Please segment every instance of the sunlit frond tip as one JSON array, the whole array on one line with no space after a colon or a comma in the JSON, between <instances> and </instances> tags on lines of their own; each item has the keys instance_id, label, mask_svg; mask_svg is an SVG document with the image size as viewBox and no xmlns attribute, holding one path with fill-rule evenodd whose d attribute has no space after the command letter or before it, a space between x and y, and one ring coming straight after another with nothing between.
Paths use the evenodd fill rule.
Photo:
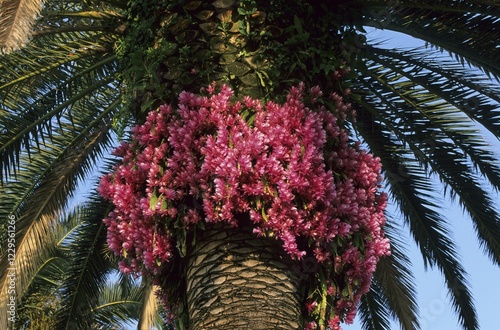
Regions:
<instances>
[{"instance_id":1,"label":"sunlit frond tip","mask_svg":"<svg viewBox=\"0 0 500 330\"><path fill-rule=\"evenodd\" d=\"M29 37L30 30L35 19L42 7L44 0L0 0L0 53L6 53L19 48L26 43Z\"/></svg>"}]
</instances>

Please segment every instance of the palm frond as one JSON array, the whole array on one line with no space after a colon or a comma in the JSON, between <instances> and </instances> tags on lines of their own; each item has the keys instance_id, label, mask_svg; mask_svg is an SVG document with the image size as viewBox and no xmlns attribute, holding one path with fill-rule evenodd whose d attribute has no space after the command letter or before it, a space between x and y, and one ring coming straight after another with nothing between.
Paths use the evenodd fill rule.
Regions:
<instances>
[{"instance_id":1,"label":"palm frond","mask_svg":"<svg viewBox=\"0 0 500 330\"><path fill-rule=\"evenodd\" d=\"M19 319L16 324L18 329L29 324L29 328L41 322L52 322L46 326L56 327L55 321L63 308L62 302L71 298L67 296L67 289L73 285L75 277L84 282L92 282L93 278L80 278L87 276L85 272L81 275L82 269L75 266L75 262L80 261L82 250L75 250L67 247L82 243L79 239L82 235L82 220L85 221L83 209L89 205L84 205L76 208L65 217L58 220L52 230L54 247L52 256L46 260L33 277L26 294L22 296L22 301L17 307ZM92 295L94 299L89 301L97 306L85 306L86 311L90 310L89 325L103 329L114 329L119 328L138 320L145 292L144 287L141 286L129 276L121 275L119 281L114 283L108 282L104 285L99 285L99 291L88 295ZM115 259L106 257L106 261L112 262L100 264L105 266L99 273L108 274L110 266L115 264ZM52 306L50 310L40 311L41 306ZM53 316L41 316L40 313L49 313ZM107 248L100 251L107 254ZM77 320L68 320L71 324ZM71 273L77 269L78 274Z\"/></svg>"},{"instance_id":2,"label":"palm frond","mask_svg":"<svg viewBox=\"0 0 500 330\"><path fill-rule=\"evenodd\" d=\"M383 28L403 33L425 41L434 47L453 56L462 64L466 63L475 66L491 77L500 78L500 66L498 60L500 53L498 46L498 40L500 40L500 32L497 25L500 17L500 10L496 1L431 1L427 0L415 2L396 2L387 12L382 22L376 10L368 11L364 24L379 28ZM376 18L369 14L375 14Z\"/></svg>"},{"instance_id":3,"label":"palm frond","mask_svg":"<svg viewBox=\"0 0 500 330\"><path fill-rule=\"evenodd\" d=\"M2 256L2 273L0 279L0 286L1 290L0 299L0 310L3 314L0 318L0 323L3 329L8 329L8 322L7 318L8 304L11 298L18 299L23 296L31 279L44 261L51 256L52 237L50 231L56 216L48 214L43 215L39 215L37 221L30 224L29 228L25 228L27 220L24 216L18 219L16 227L16 239L15 258L10 260L8 254L12 252L7 249ZM13 273L16 281L15 290L15 295L11 290L9 294L10 281Z\"/></svg>"},{"instance_id":4,"label":"palm frond","mask_svg":"<svg viewBox=\"0 0 500 330\"><path fill-rule=\"evenodd\" d=\"M496 190L500 189L500 168L496 161L497 155L475 122L484 122L494 135L500 136L497 125L490 120L500 116L496 94L498 87L486 85L484 89L480 89L482 79L473 75L466 78L465 71L461 72L460 68L451 66L450 70L442 69L437 72L433 71L440 62L436 60L436 64L428 64L417 49L403 54L396 51L386 51L373 48L367 54L366 64L357 67L363 74L362 86L364 90L371 92L367 97L371 113L379 121L383 122L386 132L392 132L402 144L406 145L419 163L431 173L435 173L448 189L452 198L457 196L465 211L470 214L476 228L480 243L493 262L500 263L500 220L492 199L480 183L480 177L486 178ZM453 104L474 92L481 115L465 112ZM440 76L440 72L445 74L452 71L463 75L452 87L445 76Z\"/></svg>"},{"instance_id":5,"label":"palm frond","mask_svg":"<svg viewBox=\"0 0 500 330\"><path fill-rule=\"evenodd\" d=\"M33 323L44 322L51 322L45 326L55 327L55 315L59 307L60 309L58 291L65 278L69 259L67 255L60 248L61 243L72 229L78 225L74 220L77 219L71 212L69 215L59 218L51 229L50 233L54 238L52 242L54 244L50 250L50 256L40 266L28 283L26 291L21 298L17 306L17 311L18 317L13 328L23 328L29 323L29 328L36 327ZM49 320L43 320L39 313L50 314ZM51 307L49 311L40 310L40 306L44 306Z\"/></svg>"},{"instance_id":6,"label":"palm frond","mask_svg":"<svg viewBox=\"0 0 500 330\"><path fill-rule=\"evenodd\" d=\"M92 247L103 247L102 213L94 215L99 231L94 233L88 217L81 210L70 216L84 222L56 245L50 230L61 230L59 216L76 187L78 180L84 180L109 146L112 121L120 107L121 94L116 84L119 67L113 52L114 43L123 30L120 14L112 10L108 1L63 2L47 0L40 16L33 26L33 40L25 47L15 52L0 55L0 113L1 123L0 152L1 156L0 173L2 203L0 213L6 217L14 213L18 220L16 224L17 270L19 274L16 298L20 302L27 292L43 285L57 291L57 299L63 297L67 310L60 322L70 329L76 323L82 328L89 324L85 318L95 305L99 280L109 269L109 261L85 259L85 251L94 258L96 253L103 255L102 248L93 251ZM70 252L61 250L60 244L67 248L73 244L81 248ZM98 237L97 245L84 245L93 237ZM5 290L6 274L3 270L0 284ZM5 229L2 223L2 247L6 245ZM74 287L88 289L87 293L70 291ZM2 264L7 262L6 250L2 248ZM79 308L87 312L75 317ZM2 294L2 311L6 300ZM89 300L78 300L86 294ZM88 273L97 277L85 277ZM62 260L60 253L68 258Z\"/></svg>"},{"instance_id":7,"label":"palm frond","mask_svg":"<svg viewBox=\"0 0 500 330\"><path fill-rule=\"evenodd\" d=\"M67 124L76 130L71 133L53 135L53 144L32 155L31 160L22 160L25 167L19 172L18 181L6 185L0 189L0 195L5 202L0 207L0 214L6 216L13 214L17 216L16 229L16 257L15 266L18 273L16 287L18 300L22 297L31 279L36 273L39 267L51 256L52 238L50 232L62 209L75 188L78 178L83 178L92 167L109 139L110 127L100 117L98 121L90 116L84 122L74 121L84 126ZM0 260L1 266L2 310L6 309L7 297L5 289L8 284L7 270L9 263L8 254L4 249ZM4 239L2 246L6 244Z\"/></svg>"},{"instance_id":8,"label":"palm frond","mask_svg":"<svg viewBox=\"0 0 500 330\"><path fill-rule=\"evenodd\" d=\"M468 329L477 329L477 318L468 286L465 271L458 260L457 249L454 243L448 235L448 228L446 220L437 212L439 208L435 201L439 199L426 172L415 158L410 156L411 152L383 129L379 118L373 116L375 109L371 109L367 103L362 111L359 117L363 120L358 123L357 128L373 152L380 157L385 170L386 177L391 195L399 207L415 241L420 249L426 266L435 266L442 272L448 287L452 303L463 326Z\"/></svg>"},{"instance_id":9,"label":"palm frond","mask_svg":"<svg viewBox=\"0 0 500 330\"><path fill-rule=\"evenodd\" d=\"M369 292L362 297L359 309L359 314L361 321L364 330L386 330L390 329L390 310L387 299L382 293L381 289L376 280L373 280Z\"/></svg>"},{"instance_id":10,"label":"palm frond","mask_svg":"<svg viewBox=\"0 0 500 330\"><path fill-rule=\"evenodd\" d=\"M449 109L455 108L454 114L460 111L480 124L495 135L500 137L500 130L498 104L500 104L500 93L498 84L493 84L481 74L471 72L455 61L434 51L422 48L401 51L396 49L387 50L367 44L367 59L393 69L411 81L449 103Z\"/></svg>"},{"instance_id":11,"label":"palm frond","mask_svg":"<svg viewBox=\"0 0 500 330\"><path fill-rule=\"evenodd\" d=\"M103 214L107 214L111 209L108 203L95 196L86 204L79 208L75 215L79 217L79 227L73 231L71 239L62 247L71 253L71 258L66 280L61 288L61 302L62 308L58 317L57 329L89 329L93 321L92 312L99 304L99 295L106 282L107 275L112 268L109 257L106 257L107 249L105 250L106 234L102 218Z\"/></svg>"},{"instance_id":12,"label":"palm frond","mask_svg":"<svg viewBox=\"0 0 500 330\"><path fill-rule=\"evenodd\" d=\"M124 290L120 282L116 283L107 282L104 288L100 292L99 302L97 307L93 309L92 313L95 323L99 325L99 329L116 329L117 326L132 325L132 321L137 320L140 313L141 305L141 300L144 294L143 288L136 284L128 290Z\"/></svg>"},{"instance_id":13,"label":"palm frond","mask_svg":"<svg viewBox=\"0 0 500 330\"><path fill-rule=\"evenodd\" d=\"M0 53L15 50L22 46L27 40L30 34L32 27L37 15L40 11L43 4L43 0L5 0L0 3Z\"/></svg>"},{"instance_id":14,"label":"palm frond","mask_svg":"<svg viewBox=\"0 0 500 330\"><path fill-rule=\"evenodd\" d=\"M108 26L101 24L100 20L84 18L79 19L62 17L55 22L45 24L43 16L35 26L41 31L50 30L51 33L38 36L26 47L14 53L1 56L0 67L0 116L1 120L0 129L3 133L0 138L0 181L3 182L16 172L21 154L26 152L30 156L33 148L38 148L40 144L50 140L54 127L61 126L62 117L72 124L74 114L84 105L89 108L106 109L109 105L108 100L115 100L121 96L116 84L118 68L116 57L111 53L118 34L110 31ZM84 25L88 24L96 28L96 31L77 30L69 31L64 30L69 24L80 24Z\"/></svg>"},{"instance_id":15,"label":"palm frond","mask_svg":"<svg viewBox=\"0 0 500 330\"><path fill-rule=\"evenodd\" d=\"M386 235L391 240L391 255L383 258L378 263L376 272L374 274L374 282L368 295L362 304L366 303L368 306L360 306L361 310L366 310L367 314L362 312L362 322L371 325L366 329L390 329L387 316L399 321L402 329L420 329L418 318L418 308L416 300L416 291L414 283L415 280L411 271L411 261L407 255L406 243L401 237L402 230L394 218L389 217L385 227Z\"/></svg>"}]
</instances>

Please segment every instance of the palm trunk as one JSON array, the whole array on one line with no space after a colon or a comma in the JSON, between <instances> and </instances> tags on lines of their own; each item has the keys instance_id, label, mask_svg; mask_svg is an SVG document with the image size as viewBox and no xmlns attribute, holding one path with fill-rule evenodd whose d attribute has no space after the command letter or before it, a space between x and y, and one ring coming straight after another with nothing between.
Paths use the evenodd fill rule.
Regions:
<instances>
[{"instance_id":1,"label":"palm trunk","mask_svg":"<svg viewBox=\"0 0 500 330\"><path fill-rule=\"evenodd\" d=\"M214 81L231 86L237 98L247 95L257 98L267 97L272 98L299 81L309 82L308 70L302 65L290 65L303 48L309 47L303 40L286 34L295 32L287 28L294 24L293 17L307 6L298 3L258 1L258 8L251 8L253 1L218 0L214 1L186 1L182 3L172 4L151 12L149 16L138 16L136 22L152 20L154 26L144 30L130 30L129 68L130 87L139 86L145 82L148 86L136 89L136 115L139 122L144 121L147 111L165 103L174 103L181 91L197 93ZM250 221L235 228L230 228L221 224L209 224L188 253L185 266L186 282L180 282L179 287L186 288L186 295L179 293L186 302L188 317L184 308L179 312L183 325L188 324L188 330L209 329L302 329L302 305L305 300L299 286L299 275L293 272L293 262L276 240L261 238L252 233ZM136 1L138 8L130 11L140 13L144 9L141 3ZM293 73L296 81L289 81L289 75Z\"/></svg>"},{"instance_id":2,"label":"palm trunk","mask_svg":"<svg viewBox=\"0 0 500 330\"><path fill-rule=\"evenodd\" d=\"M128 30L129 38L128 48L124 50L127 60L127 70L128 88L133 88L136 113L139 123L148 111L157 108L160 104L176 102L180 91L186 91L196 93L213 82L229 85L237 97L248 95L255 98L270 97L290 86L286 72L276 64L277 53L285 57L292 57L295 50L290 55L279 51L284 39L283 28L266 19L270 4L263 2L247 14L241 14L237 9L242 9L240 1L228 0L213 1L187 1L183 4L173 4L167 5L144 16L139 15L135 18L135 22L153 21L153 26L143 25L133 26ZM141 13L143 5L137 1L137 8L131 8L132 13ZM283 20L285 25L290 23Z\"/></svg>"},{"instance_id":3,"label":"palm trunk","mask_svg":"<svg viewBox=\"0 0 500 330\"><path fill-rule=\"evenodd\" d=\"M301 295L298 275L293 272L292 262L277 240L259 238L253 234L250 221L246 221L237 228L231 228L222 224L208 225L187 256L186 275L186 296L189 330L228 329L300 329L303 324L301 310L304 299ZM276 91L286 88L280 70L272 64L274 60L270 52L271 42L276 48L283 29L266 23L268 4L260 3L257 11L250 14L243 14L238 11L243 2L228 0L213 2L187 1L179 12L175 7L166 17L169 25L168 34L161 36L172 45L176 45L160 63L157 73L164 91L161 95L167 103L181 91L199 92L200 87L205 87L213 81L231 86L237 98L247 95L257 98L273 95Z\"/></svg>"},{"instance_id":4,"label":"palm trunk","mask_svg":"<svg viewBox=\"0 0 500 330\"><path fill-rule=\"evenodd\" d=\"M284 253L277 240L260 238L253 234L248 227L231 228L226 225L217 224L203 232L188 257L187 268L187 298L190 330L213 329L221 330L226 329L299 329L301 324L301 302L298 276L294 273L290 257Z\"/></svg>"}]
</instances>

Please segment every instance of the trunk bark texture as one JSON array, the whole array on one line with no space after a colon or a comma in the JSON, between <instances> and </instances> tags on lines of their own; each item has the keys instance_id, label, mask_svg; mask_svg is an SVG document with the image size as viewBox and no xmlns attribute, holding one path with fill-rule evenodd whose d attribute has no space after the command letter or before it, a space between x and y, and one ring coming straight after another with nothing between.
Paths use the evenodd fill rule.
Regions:
<instances>
[{"instance_id":1,"label":"trunk bark texture","mask_svg":"<svg viewBox=\"0 0 500 330\"><path fill-rule=\"evenodd\" d=\"M187 275L187 295L190 330L213 329L225 330L246 329L301 329L301 303L298 274L293 271L292 261L275 240L258 237L246 228L232 228L219 224L205 230L188 256Z\"/></svg>"}]
</instances>

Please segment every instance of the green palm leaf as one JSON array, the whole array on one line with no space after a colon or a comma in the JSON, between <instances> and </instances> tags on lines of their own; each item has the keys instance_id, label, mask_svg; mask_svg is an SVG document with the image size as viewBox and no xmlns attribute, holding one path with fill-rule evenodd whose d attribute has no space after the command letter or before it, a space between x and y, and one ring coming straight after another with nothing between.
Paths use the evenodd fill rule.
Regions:
<instances>
[{"instance_id":1,"label":"green palm leaf","mask_svg":"<svg viewBox=\"0 0 500 330\"><path fill-rule=\"evenodd\" d=\"M400 238L402 229L397 224L395 219L390 217L386 229L386 235L391 241L391 255L381 260L378 265L373 279L374 283L369 292L365 300L362 301L360 308L362 322L366 329L390 329L389 320L392 319L398 320L402 329L419 329L418 312L418 306L415 298L416 292L414 281L414 277L411 271L411 261L408 257L405 242Z\"/></svg>"},{"instance_id":2,"label":"green palm leaf","mask_svg":"<svg viewBox=\"0 0 500 330\"><path fill-rule=\"evenodd\" d=\"M396 227L395 219L391 218L389 223L386 226L386 234L391 240L392 245L391 256L382 259L377 266L370 290L362 299L359 308L359 316L364 329L368 330L385 329L391 329L391 320L398 320L402 329L420 329L418 318L418 307L415 299L416 291L413 284L414 278L410 268L411 262L407 256L404 242L399 238L401 229L402 228Z\"/></svg>"},{"instance_id":3,"label":"green palm leaf","mask_svg":"<svg viewBox=\"0 0 500 330\"><path fill-rule=\"evenodd\" d=\"M29 325L29 328L38 328L40 320L44 327L55 327L57 311L61 307L58 295L58 291L66 276L68 261L68 257L60 248L61 244L76 224L75 219L71 214L67 216L59 218L51 228L49 235L53 238L49 256L44 261L30 279L26 290L17 306L18 320L17 318L15 328L22 328ZM42 318L38 313L48 314ZM49 307L48 310L44 310L44 306ZM45 317L49 319L42 319Z\"/></svg>"},{"instance_id":4,"label":"green palm leaf","mask_svg":"<svg viewBox=\"0 0 500 330\"><path fill-rule=\"evenodd\" d=\"M57 329L89 329L93 321L92 312L99 306L99 294L102 290L106 282L107 274L111 269L110 258L106 257L107 249L105 249L106 234L102 220L102 214L107 214L110 210L110 206L102 200L95 198L75 212L74 216L78 218L79 225L72 233L72 238L62 246L72 256L67 271L68 276L61 288L61 303L63 307L59 312Z\"/></svg>"},{"instance_id":5,"label":"green palm leaf","mask_svg":"<svg viewBox=\"0 0 500 330\"><path fill-rule=\"evenodd\" d=\"M68 134L53 137L54 146L33 154L25 169L19 170L17 182L0 188L0 194L5 201L0 208L0 212L5 218L10 214L14 214L18 217L16 224L16 269L18 273L16 289L18 297L22 297L31 278L50 255L52 237L51 239L50 231L58 217L59 210L64 206L76 185L78 177L82 178L92 165L92 161L101 153L101 144L109 138L109 126L101 123L89 134L85 129L83 132L73 131L73 135L80 142L74 144L70 143L72 136ZM6 308L7 297L5 289L7 284L8 253L3 253L0 260L2 267L1 279L2 295L2 308Z\"/></svg>"},{"instance_id":6,"label":"green palm leaf","mask_svg":"<svg viewBox=\"0 0 500 330\"><path fill-rule=\"evenodd\" d=\"M484 140L482 133L472 119L488 124L500 114L494 98L488 99L488 95L497 88L491 86L486 90L486 95L481 93L480 84L472 78L462 78L480 92L475 96L482 113L481 117L474 114L470 117L452 103L464 96L463 94L457 97L452 94L457 88L446 87L446 80L436 80L434 72L426 73L425 79L419 77L422 68L413 63L400 62L401 55L396 52L396 64L384 59L383 54L388 55L387 50L379 53L375 49L365 67L357 67L362 71L364 79L362 83L365 89L373 93L365 105L374 117L384 123L385 132L392 132L403 144L408 146L417 161L433 173L449 188L452 197L458 196L461 204L471 216L475 224L480 242L491 258L497 263L500 244L499 220L493 205L493 201L486 191L482 188L476 175L486 177L494 188L500 189L500 169L496 161L496 156L489 143ZM493 124L489 124L493 133L498 135L498 128ZM443 103L443 99L449 99L450 103ZM460 72L456 67L454 72Z\"/></svg>"},{"instance_id":7,"label":"green palm leaf","mask_svg":"<svg viewBox=\"0 0 500 330\"><path fill-rule=\"evenodd\" d=\"M144 285L140 285L129 276L120 275L119 280L114 283L95 281L95 274L89 274L76 265L81 261L81 250L75 250L71 248L75 244L80 246L83 242L78 240L84 235L92 236L99 227L87 227L81 222L85 220L85 208L96 206L93 204L86 204L78 207L62 219L59 219L51 232L54 239L53 244L52 254L38 270L29 285L27 291L18 307L19 318L18 327L28 324L30 328L38 326L38 321L42 318L39 313L50 313L52 317L45 317L45 326L56 327L55 323L66 310L61 303L73 299L73 294L68 294L68 289L75 286L75 278L81 283L90 283L95 282L92 291L86 291L87 301L78 305L80 310L90 311L88 326L104 329L115 329L131 322L139 320L142 308L142 302L147 290ZM103 272L98 278L102 279L109 271L109 263L104 266L95 266ZM71 326L82 327L78 320L68 319ZM52 309L40 311L41 306L46 306L53 301ZM161 324L162 320L156 312L155 324ZM88 263L95 262L91 259L83 262ZM115 260L106 256L107 261ZM106 250L101 250L101 253L107 254Z\"/></svg>"},{"instance_id":8,"label":"green palm leaf","mask_svg":"<svg viewBox=\"0 0 500 330\"><path fill-rule=\"evenodd\" d=\"M63 118L72 124L74 115L83 107L90 109L107 109L110 104L109 100L116 100L120 95L119 88L113 84L117 79L116 75L118 69L115 55L113 55L113 46L118 33L108 31L109 27L102 25L99 19L90 18L78 11L78 15L67 12L50 23L58 28L51 28L51 32L37 37L26 47L17 52L3 56L0 66L0 116L1 120L0 129L3 133L0 138L0 180L2 181L16 170L21 152L27 152L29 156L33 147L50 139L54 129L62 125ZM65 27L72 24L88 24L93 26L95 31L78 30L66 32ZM41 19L35 27L42 29L46 27ZM119 19L119 15L112 16L108 14L105 18L111 17ZM115 107L120 103L114 103Z\"/></svg>"},{"instance_id":9,"label":"green palm leaf","mask_svg":"<svg viewBox=\"0 0 500 330\"><path fill-rule=\"evenodd\" d=\"M457 58L462 64L467 63L477 67L490 76L500 79L500 67L498 61L499 50L496 46L500 36L497 26L500 12L496 1L452 1L388 2L393 6L382 15L382 8L367 6L372 9L363 24L380 28L385 28L406 34L425 41L442 51L446 51Z\"/></svg>"},{"instance_id":10,"label":"green palm leaf","mask_svg":"<svg viewBox=\"0 0 500 330\"><path fill-rule=\"evenodd\" d=\"M374 280L371 285L370 290L367 294L362 297L359 309L359 314L363 328L366 330L383 330L390 329L390 321L391 317L390 312L390 308L387 299L382 294L380 285ZM418 329L417 327L412 329Z\"/></svg>"},{"instance_id":11,"label":"green palm leaf","mask_svg":"<svg viewBox=\"0 0 500 330\"><path fill-rule=\"evenodd\" d=\"M141 300L144 293L144 289L138 285L133 286L130 290L124 291L121 283L110 283L108 282L100 292L99 301L98 306L93 309L92 313L96 323L99 324L99 329L114 329L118 326L127 324L131 325L131 321L137 320L139 313L140 315Z\"/></svg>"},{"instance_id":12,"label":"green palm leaf","mask_svg":"<svg viewBox=\"0 0 500 330\"><path fill-rule=\"evenodd\" d=\"M422 254L426 266L436 266L442 272L450 292L450 297L464 327L468 329L477 329L477 318L472 301L471 294L468 289L465 271L459 263L454 243L447 235L447 226L446 222L437 211L439 207L434 201L438 198L426 173L415 158L407 156L411 153L390 134L383 132L381 125L375 120L370 118L371 113L364 113L360 116L366 120L359 124L358 128L373 152L381 158L386 174L386 179L389 185L389 191L400 209L414 239Z\"/></svg>"}]
</instances>

